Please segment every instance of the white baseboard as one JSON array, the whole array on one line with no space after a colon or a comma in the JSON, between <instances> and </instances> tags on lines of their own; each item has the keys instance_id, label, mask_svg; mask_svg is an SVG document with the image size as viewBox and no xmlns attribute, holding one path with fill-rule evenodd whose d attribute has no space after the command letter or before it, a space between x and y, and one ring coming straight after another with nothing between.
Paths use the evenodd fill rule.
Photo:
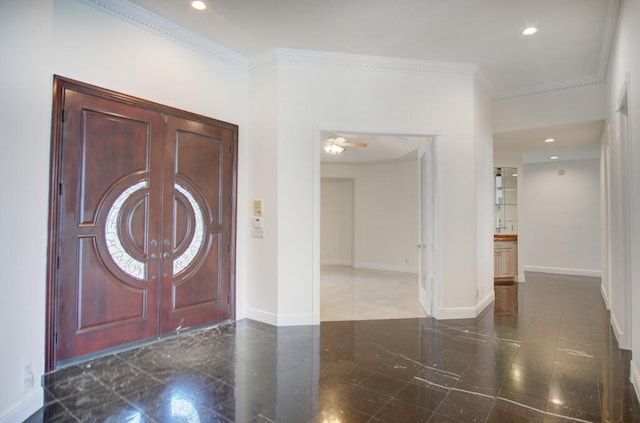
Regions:
<instances>
[{"instance_id":1,"label":"white baseboard","mask_svg":"<svg viewBox=\"0 0 640 423\"><path fill-rule=\"evenodd\" d=\"M473 307L441 307L434 309L433 317L439 320L464 319L473 319L480 315L488 307L495 301L495 292L493 291L486 295Z\"/></svg>"},{"instance_id":2,"label":"white baseboard","mask_svg":"<svg viewBox=\"0 0 640 423\"><path fill-rule=\"evenodd\" d=\"M360 263L354 263L354 268L359 268L375 270L388 271L407 273L413 273L418 274L418 269L414 266L405 266L391 265L371 263Z\"/></svg>"},{"instance_id":3,"label":"white baseboard","mask_svg":"<svg viewBox=\"0 0 640 423\"><path fill-rule=\"evenodd\" d=\"M475 317L479 316L482 312L494 302L495 298L495 291L491 290L489 294L484 297L476 304L475 311Z\"/></svg>"},{"instance_id":4,"label":"white baseboard","mask_svg":"<svg viewBox=\"0 0 640 423\"><path fill-rule=\"evenodd\" d=\"M252 308L247 308L246 317L249 319L254 320L274 326L278 325L277 324L277 315L273 313L260 310Z\"/></svg>"},{"instance_id":5,"label":"white baseboard","mask_svg":"<svg viewBox=\"0 0 640 423\"><path fill-rule=\"evenodd\" d=\"M310 313L303 314L295 314L283 315L279 314L277 317L277 326L305 326L314 324L313 315ZM319 321L315 324L319 324Z\"/></svg>"},{"instance_id":6,"label":"white baseboard","mask_svg":"<svg viewBox=\"0 0 640 423\"><path fill-rule=\"evenodd\" d=\"M310 313L282 315L252 308L248 308L246 317L249 319L254 320L274 326L292 326L315 325L320 324L320 316Z\"/></svg>"},{"instance_id":7,"label":"white baseboard","mask_svg":"<svg viewBox=\"0 0 640 423\"><path fill-rule=\"evenodd\" d=\"M635 360L631 360L630 365L630 380L634 388L635 394L637 399L640 399L640 373L637 366L634 361Z\"/></svg>"},{"instance_id":8,"label":"white baseboard","mask_svg":"<svg viewBox=\"0 0 640 423\"><path fill-rule=\"evenodd\" d=\"M321 265L333 265L352 266L353 264L354 263L350 260L332 259L321 259L320 264Z\"/></svg>"},{"instance_id":9,"label":"white baseboard","mask_svg":"<svg viewBox=\"0 0 640 423\"><path fill-rule=\"evenodd\" d=\"M621 343L623 335L623 332L620 327L617 321L614 313L611 313L610 316L610 323L612 327L618 343L618 345L622 346L622 343Z\"/></svg>"},{"instance_id":10,"label":"white baseboard","mask_svg":"<svg viewBox=\"0 0 640 423\"><path fill-rule=\"evenodd\" d=\"M520 283L524 283L525 281L525 275L524 273L517 275L517 282Z\"/></svg>"},{"instance_id":11,"label":"white baseboard","mask_svg":"<svg viewBox=\"0 0 640 423\"><path fill-rule=\"evenodd\" d=\"M600 286L601 296L605 304L605 306L606 310L610 310L609 300L608 297L604 284L601 284Z\"/></svg>"},{"instance_id":12,"label":"white baseboard","mask_svg":"<svg viewBox=\"0 0 640 423\"><path fill-rule=\"evenodd\" d=\"M558 274L565 275L586 276L593 277L601 277L603 273L599 270L583 269L568 268L552 267L543 266L525 265L524 267L524 271L546 273Z\"/></svg>"},{"instance_id":13,"label":"white baseboard","mask_svg":"<svg viewBox=\"0 0 640 423\"><path fill-rule=\"evenodd\" d=\"M440 307L435 309L433 317L439 320L464 319L471 319L476 317L476 307L450 307L448 308Z\"/></svg>"},{"instance_id":14,"label":"white baseboard","mask_svg":"<svg viewBox=\"0 0 640 423\"><path fill-rule=\"evenodd\" d=\"M44 403L44 392L42 387L35 387L34 391L1 413L0 414L0 423L21 423L23 422L42 407Z\"/></svg>"}]
</instances>

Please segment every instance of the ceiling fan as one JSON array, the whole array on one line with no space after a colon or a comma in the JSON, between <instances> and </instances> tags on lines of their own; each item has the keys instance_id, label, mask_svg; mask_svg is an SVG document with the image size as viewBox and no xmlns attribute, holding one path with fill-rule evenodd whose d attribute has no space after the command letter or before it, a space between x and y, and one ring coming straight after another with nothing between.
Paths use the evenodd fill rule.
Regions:
<instances>
[{"instance_id":1,"label":"ceiling fan","mask_svg":"<svg viewBox=\"0 0 640 423\"><path fill-rule=\"evenodd\" d=\"M352 142L348 142L344 137L336 135L332 135L326 139L326 140L323 144L323 148L325 152L331 155L338 155L342 153L347 147L355 147L359 148L363 147L367 147L367 143Z\"/></svg>"}]
</instances>

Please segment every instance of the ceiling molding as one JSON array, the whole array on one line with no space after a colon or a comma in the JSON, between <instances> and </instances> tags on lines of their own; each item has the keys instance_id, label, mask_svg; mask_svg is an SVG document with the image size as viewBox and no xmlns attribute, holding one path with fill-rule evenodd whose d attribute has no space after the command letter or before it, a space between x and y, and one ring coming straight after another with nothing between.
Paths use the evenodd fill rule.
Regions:
<instances>
[{"instance_id":1,"label":"ceiling molding","mask_svg":"<svg viewBox=\"0 0 640 423\"><path fill-rule=\"evenodd\" d=\"M212 42L206 38L189 31L182 27L141 7L127 1L121 0L78 0L81 2L98 9L120 19L161 36L166 39L174 41L189 47L207 55L223 61L246 70L248 69L248 62L247 58L233 51Z\"/></svg>"},{"instance_id":2,"label":"ceiling molding","mask_svg":"<svg viewBox=\"0 0 640 423\"><path fill-rule=\"evenodd\" d=\"M525 97L558 92L604 83L604 78L599 75L592 75L594 76L572 80L563 81L546 85L527 87L500 93L493 98L497 101L508 100L521 97Z\"/></svg>"},{"instance_id":3,"label":"ceiling molding","mask_svg":"<svg viewBox=\"0 0 640 423\"><path fill-rule=\"evenodd\" d=\"M449 62L439 62L376 56L359 55L316 51L277 48L256 56L250 60L250 67L254 68L272 63L285 64L314 65L321 65L362 70L425 73L451 77L474 77L478 70L478 66L474 64Z\"/></svg>"}]
</instances>

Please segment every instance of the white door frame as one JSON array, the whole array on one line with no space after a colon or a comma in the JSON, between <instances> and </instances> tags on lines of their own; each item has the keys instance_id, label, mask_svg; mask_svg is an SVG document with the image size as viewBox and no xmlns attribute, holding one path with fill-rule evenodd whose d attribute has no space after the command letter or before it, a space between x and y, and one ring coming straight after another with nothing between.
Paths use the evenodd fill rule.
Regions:
<instances>
[{"instance_id":1,"label":"white door frame","mask_svg":"<svg viewBox=\"0 0 640 423\"><path fill-rule=\"evenodd\" d=\"M312 262L312 324L317 325L321 324L320 305L320 227L321 213L320 209L321 187L321 148L322 140L320 135L324 132L339 132L361 134L384 135L422 137L430 141L430 153L435 154L434 141L441 135L439 130L394 130L378 128L374 129L358 128L329 125L320 125L313 128L313 144L318 148L313 148L313 182L312 231L313 235L312 246L313 255ZM440 274L437 270L440 266L436 259L437 253L436 235L434 233L433 256L433 275ZM439 280L435 275L431 289L432 304L434 297L433 293L438 289ZM438 178L433 178L434 197L438 187ZM435 202L427 206L432 208L431 213L435 221Z\"/></svg>"}]
</instances>

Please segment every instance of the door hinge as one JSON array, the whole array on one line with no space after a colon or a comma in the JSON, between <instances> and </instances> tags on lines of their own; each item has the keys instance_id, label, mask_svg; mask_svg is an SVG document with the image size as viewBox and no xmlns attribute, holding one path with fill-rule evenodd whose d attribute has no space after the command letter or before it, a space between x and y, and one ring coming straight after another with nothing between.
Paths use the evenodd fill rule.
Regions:
<instances>
[{"instance_id":1,"label":"door hinge","mask_svg":"<svg viewBox=\"0 0 640 423\"><path fill-rule=\"evenodd\" d=\"M230 294L228 294L227 299L227 304L230 304Z\"/></svg>"},{"instance_id":2,"label":"door hinge","mask_svg":"<svg viewBox=\"0 0 640 423\"><path fill-rule=\"evenodd\" d=\"M66 111L62 110L61 115L61 120L64 124L65 120L65 112Z\"/></svg>"},{"instance_id":3,"label":"door hinge","mask_svg":"<svg viewBox=\"0 0 640 423\"><path fill-rule=\"evenodd\" d=\"M58 342L58 333L56 330L54 337L54 344L56 344L57 346Z\"/></svg>"},{"instance_id":4,"label":"door hinge","mask_svg":"<svg viewBox=\"0 0 640 423\"><path fill-rule=\"evenodd\" d=\"M62 195L63 186L62 183L59 183L59 196L63 196Z\"/></svg>"},{"instance_id":5,"label":"door hinge","mask_svg":"<svg viewBox=\"0 0 640 423\"><path fill-rule=\"evenodd\" d=\"M228 254L232 253L231 252L231 246L232 245L228 244Z\"/></svg>"},{"instance_id":6,"label":"door hinge","mask_svg":"<svg viewBox=\"0 0 640 423\"><path fill-rule=\"evenodd\" d=\"M57 270L61 269L60 268L60 256L57 256L56 265Z\"/></svg>"},{"instance_id":7,"label":"door hinge","mask_svg":"<svg viewBox=\"0 0 640 423\"><path fill-rule=\"evenodd\" d=\"M163 114L163 121L165 124L168 123L168 118L166 114Z\"/></svg>"}]
</instances>

